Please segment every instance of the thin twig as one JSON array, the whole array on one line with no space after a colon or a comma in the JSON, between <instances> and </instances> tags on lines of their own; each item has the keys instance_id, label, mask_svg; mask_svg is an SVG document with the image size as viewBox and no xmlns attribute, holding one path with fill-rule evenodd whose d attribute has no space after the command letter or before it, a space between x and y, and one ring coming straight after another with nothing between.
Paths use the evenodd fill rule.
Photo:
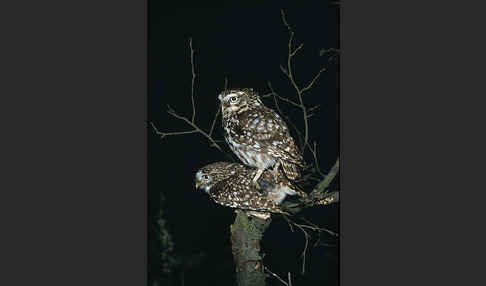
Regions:
<instances>
[{"instance_id":1,"label":"thin twig","mask_svg":"<svg viewBox=\"0 0 486 286\"><path fill-rule=\"evenodd\" d=\"M319 175L321 175L323 179L325 176L320 169L317 157L317 153L316 148L317 148L317 144L314 140L314 145L312 149L310 145L309 144L309 149L313 155L314 159L315 168Z\"/></svg>"},{"instance_id":2,"label":"thin twig","mask_svg":"<svg viewBox=\"0 0 486 286\"><path fill-rule=\"evenodd\" d=\"M214 129L216 121L218 117L221 110L221 104L219 104L218 108L212 123L210 130L208 134L210 136L212 136L212 133Z\"/></svg>"},{"instance_id":3,"label":"thin twig","mask_svg":"<svg viewBox=\"0 0 486 286\"><path fill-rule=\"evenodd\" d=\"M273 88L271 84L271 82L267 82L267 84L272 92L271 94L273 95L274 104L276 107L278 112L283 116L285 116L282 111L281 111L277 100L277 96L278 96L273 89Z\"/></svg>"},{"instance_id":4,"label":"thin twig","mask_svg":"<svg viewBox=\"0 0 486 286\"><path fill-rule=\"evenodd\" d=\"M284 100L289 100L286 102L291 102L299 107L296 103L278 95L273 89L271 82L269 82L267 83L271 91L270 95L273 95L274 103L279 113L286 119L287 123L291 125L292 128L296 131L300 145L302 146L303 139L300 131L295 125L290 118L283 113L280 109L280 108L276 99L278 98ZM303 153L304 151L302 148L301 152Z\"/></svg>"},{"instance_id":5,"label":"thin twig","mask_svg":"<svg viewBox=\"0 0 486 286\"><path fill-rule=\"evenodd\" d=\"M291 54L292 57L295 56L296 53L303 47L303 43L301 43Z\"/></svg>"},{"instance_id":6,"label":"thin twig","mask_svg":"<svg viewBox=\"0 0 486 286\"><path fill-rule=\"evenodd\" d=\"M194 50L192 44L192 38L189 38L189 45L191 53L191 64L192 76L191 91L192 113L191 119L177 114L175 110L168 105L167 104L168 109L167 112L174 117L183 121L190 125L193 129L192 130L176 132L162 132L158 130L152 122L150 122L153 128L157 134L161 136L161 138L171 135L179 135L195 133L200 133L210 141L210 147L215 147L226 156L234 162L235 161L233 157L223 150L216 140L212 138L212 136L214 129L215 123L220 112L220 107L214 117L209 132L206 132L197 126L195 122L195 113L196 113L194 97L194 84L196 75L194 65ZM227 87L227 78L225 78L225 90Z\"/></svg>"},{"instance_id":7,"label":"thin twig","mask_svg":"<svg viewBox=\"0 0 486 286\"><path fill-rule=\"evenodd\" d=\"M276 93L273 93L274 97L276 97L281 100L293 105L299 108L301 108L301 105L287 98L281 96Z\"/></svg>"},{"instance_id":8,"label":"thin twig","mask_svg":"<svg viewBox=\"0 0 486 286\"><path fill-rule=\"evenodd\" d=\"M301 90L301 93L303 93L310 89L318 78L319 78L322 72L326 71L326 67L324 67L319 70L319 71L309 84Z\"/></svg>"},{"instance_id":9,"label":"thin twig","mask_svg":"<svg viewBox=\"0 0 486 286\"><path fill-rule=\"evenodd\" d=\"M221 112L221 103L219 103L217 111L214 118L209 132L208 135L211 136L215 126L215 124L220 112ZM225 77L225 81L224 90L226 93L228 82L227 77Z\"/></svg>"},{"instance_id":10,"label":"thin twig","mask_svg":"<svg viewBox=\"0 0 486 286\"><path fill-rule=\"evenodd\" d=\"M271 270L267 268L269 267L263 266L266 271L270 274L276 278L285 285L288 286L292 286L292 284L289 284L286 282L280 277L276 274L271 271Z\"/></svg>"},{"instance_id":11,"label":"thin twig","mask_svg":"<svg viewBox=\"0 0 486 286\"><path fill-rule=\"evenodd\" d=\"M308 112L311 112L320 107L320 104L309 108L308 107Z\"/></svg>"},{"instance_id":12,"label":"thin twig","mask_svg":"<svg viewBox=\"0 0 486 286\"><path fill-rule=\"evenodd\" d=\"M307 250L310 236L309 233L304 229L309 229L317 232L319 236L318 240L314 245L313 247L317 246L316 245L320 240L320 232L325 232L329 234L337 237L339 235L338 234L332 231L325 228L320 227L304 218L300 218L305 222L309 224L309 225L304 224L300 224L296 222L291 219L286 215L282 215L287 222L292 232L294 232L293 227L294 226L298 227L302 232L304 234L305 242L304 248L301 254L302 258L302 268L301 270L303 275L305 273L305 269L306 255Z\"/></svg>"},{"instance_id":13,"label":"thin twig","mask_svg":"<svg viewBox=\"0 0 486 286\"><path fill-rule=\"evenodd\" d=\"M162 132L157 129L153 123L154 122L150 122L150 123L158 136L159 134L161 137L162 138L166 136L175 135L179 135L195 133L198 131L194 130L185 131L177 132Z\"/></svg>"},{"instance_id":14,"label":"thin twig","mask_svg":"<svg viewBox=\"0 0 486 286\"><path fill-rule=\"evenodd\" d=\"M291 231L292 232L294 232L294 229L289 218L285 215L283 215L284 218L288 224Z\"/></svg>"},{"instance_id":15,"label":"thin twig","mask_svg":"<svg viewBox=\"0 0 486 286\"><path fill-rule=\"evenodd\" d=\"M307 223L311 225L301 225L302 227L311 229L318 232L323 231L324 231L330 234L331 235L336 236L336 237L340 235L337 233L322 227L320 227L306 219L302 217L301 218L302 220Z\"/></svg>"},{"instance_id":16,"label":"thin twig","mask_svg":"<svg viewBox=\"0 0 486 286\"><path fill-rule=\"evenodd\" d=\"M286 74L297 93L299 101L299 106L303 112L304 124L304 142L301 147L303 152L307 144L308 140L308 136L309 130L307 112L306 108L303 102L302 93L295 80L293 75L291 61L292 58L295 54L302 46L300 44L296 50L292 51L292 42L294 35L294 33L291 28L286 19L285 13L281 9L282 20L287 28L289 32L288 50L287 65L286 69L281 66L281 70Z\"/></svg>"},{"instance_id":17,"label":"thin twig","mask_svg":"<svg viewBox=\"0 0 486 286\"><path fill-rule=\"evenodd\" d=\"M198 132L208 139L211 143L210 147L215 147L233 161L234 161L233 157L226 153L220 146L210 135L198 127L195 123L191 122L188 118L178 115L169 105L169 109L167 112L171 115L185 122L194 128L194 130Z\"/></svg>"},{"instance_id":18,"label":"thin twig","mask_svg":"<svg viewBox=\"0 0 486 286\"><path fill-rule=\"evenodd\" d=\"M301 254L302 260L302 267L301 271L302 275L305 273L305 269L306 253L310 236L309 235L301 225L296 223L289 218L285 215L282 216L286 219L290 226L290 223L296 226L301 230L304 235L305 239L305 245L303 250ZM293 232L293 227L292 230Z\"/></svg>"}]
</instances>

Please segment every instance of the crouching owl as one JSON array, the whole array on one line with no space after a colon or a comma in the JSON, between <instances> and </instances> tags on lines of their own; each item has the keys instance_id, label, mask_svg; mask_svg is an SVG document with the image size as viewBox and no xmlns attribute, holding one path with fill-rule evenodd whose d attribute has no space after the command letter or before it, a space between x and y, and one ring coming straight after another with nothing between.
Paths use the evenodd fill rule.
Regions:
<instances>
[{"instance_id":1,"label":"crouching owl","mask_svg":"<svg viewBox=\"0 0 486 286\"><path fill-rule=\"evenodd\" d=\"M279 206L283 201L287 195L291 195L306 196L306 193L299 190L289 182L283 174L279 173L276 177L273 171L267 170L263 172L257 182L261 190L259 190L253 185L252 180L258 170L241 164L228 162L217 162L205 166L198 170L195 176L195 181L196 189L204 190L217 203L226 206L243 210L267 213L285 213Z\"/></svg>"}]
</instances>

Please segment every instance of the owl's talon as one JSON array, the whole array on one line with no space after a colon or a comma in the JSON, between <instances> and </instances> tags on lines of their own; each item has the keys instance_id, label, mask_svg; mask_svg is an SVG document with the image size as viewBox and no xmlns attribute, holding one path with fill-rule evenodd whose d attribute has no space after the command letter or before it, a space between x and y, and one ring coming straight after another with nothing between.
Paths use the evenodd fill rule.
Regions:
<instances>
[{"instance_id":1,"label":"owl's talon","mask_svg":"<svg viewBox=\"0 0 486 286\"><path fill-rule=\"evenodd\" d=\"M252 183L255 188L259 191L262 191L262 187L260 185L257 180L253 180Z\"/></svg>"},{"instance_id":2,"label":"owl's talon","mask_svg":"<svg viewBox=\"0 0 486 286\"><path fill-rule=\"evenodd\" d=\"M252 180L253 187L254 186L257 190L261 190L261 188L258 183L258 180L262 174L263 174L264 170L260 169L259 168L256 174Z\"/></svg>"},{"instance_id":3,"label":"owl's talon","mask_svg":"<svg viewBox=\"0 0 486 286\"><path fill-rule=\"evenodd\" d=\"M278 170L280 166L280 161L279 161L274 165L273 172L274 178L278 178L279 172L279 170Z\"/></svg>"}]
</instances>

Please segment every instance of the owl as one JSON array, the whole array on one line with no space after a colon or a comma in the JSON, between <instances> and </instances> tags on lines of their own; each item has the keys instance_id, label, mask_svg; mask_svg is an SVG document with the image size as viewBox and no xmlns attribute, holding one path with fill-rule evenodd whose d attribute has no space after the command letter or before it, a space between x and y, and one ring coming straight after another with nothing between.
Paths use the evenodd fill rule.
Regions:
<instances>
[{"instance_id":1,"label":"owl","mask_svg":"<svg viewBox=\"0 0 486 286\"><path fill-rule=\"evenodd\" d=\"M304 167L305 163L301 154L290 133L286 124L278 114L271 109L264 106L257 93L250 89L231 89L233 90L223 91L218 97L221 102L222 116L222 122L225 133L225 139L232 150L245 165L258 168L258 171L252 181L254 185L258 188L257 180L263 174L264 170L273 167L276 175L281 165L285 175L289 180L294 180L300 177L299 167Z\"/></svg>"},{"instance_id":2,"label":"owl","mask_svg":"<svg viewBox=\"0 0 486 286\"><path fill-rule=\"evenodd\" d=\"M252 180L259 169L246 166L238 163L226 162L217 162L205 166L198 170L195 176L195 183L196 189L205 191L216 203L230 207L249 211L279 213L285 213L279 206L288 195L306 196L306 193L299 190L288 181L286 177L280 172L276 177L273 171L265 170L257 182L260 186L261 191L256 189L252 182Z\"/></svg>"}]
</instances>

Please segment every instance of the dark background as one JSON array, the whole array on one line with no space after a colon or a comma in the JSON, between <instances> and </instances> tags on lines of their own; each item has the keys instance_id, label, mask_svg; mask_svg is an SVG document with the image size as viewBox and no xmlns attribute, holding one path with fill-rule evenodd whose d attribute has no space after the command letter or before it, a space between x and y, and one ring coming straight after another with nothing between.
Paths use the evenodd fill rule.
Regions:
<instances>
[{"instance_id":1,"label":"dark background","mask_svg":"<svg viewBox=\"0 0 486 286\"><path fill-rule=\"evenodd\" d=\"M190 126L166 113L168 103L180 115L191 117L191 72L189 38L193 39L194 57L196 78L195 83L196 123L207 132L218 107L217 97L228 77L228 87L252 87L262 94L269 93L268 80L279 95L297 101L297 94L286 77L280 70L279 65L286 66L289 34L282 21L280 9L284 9L289 24L295 32L293 48L304 42L304 46L293 59L293 70L296 81L302 87L311 81L322 66L328 68L303 99L307 107L321 105L310 119L310 142L317 141L320 167L326 174L339 154L338 56L332 58L333 53L319 56L320 49L339 48L339 8L327 1L319 5L283 7L272 5L250 7L230 3L210 8L168 8L157 2L149 2L149 55L148 59L149 73L148 119L164 132L191 130ZM185 282L189 285L231 285L234 280L234 268L231 251L229 227L234 218L234 210L217 205L204 193L194 191L194 175L197 169L208 163L227 160L217 149L209 147L209 142L200 133L166 137L161 140L150 127L148 132L149 260L149 279L160 279L160 264L155 229L162 194L164 216L174 242L176 256L189 258L201 255L203 261L185 272ZM305 241L303 233L297 229L292 233L284 219L276 217L265 234L262 244L265 265L282 277L291 272L296 285L337 285L339 256L338 239L323 233L319 244L312 248L318 237L314 232L307 252L305 277L299 275L302 261L300 257ZM301 215L320 226L338 232L338 205L306 209ZM281 101L280 108L303 133L303 119L300 110ZM219 117L214 134L215 139L224 139ZM275 110L272 98L264 98L264 103ZM178 281L180 272L174 270L172 279ZM272 278L268 278L270 285L281 283ZM220 142L225 151L231 152L225 142ZM312 156L308 151L305 158L312 164ZM330 187L337 189L338 182Z\"/></svg>"}]
</instances>

